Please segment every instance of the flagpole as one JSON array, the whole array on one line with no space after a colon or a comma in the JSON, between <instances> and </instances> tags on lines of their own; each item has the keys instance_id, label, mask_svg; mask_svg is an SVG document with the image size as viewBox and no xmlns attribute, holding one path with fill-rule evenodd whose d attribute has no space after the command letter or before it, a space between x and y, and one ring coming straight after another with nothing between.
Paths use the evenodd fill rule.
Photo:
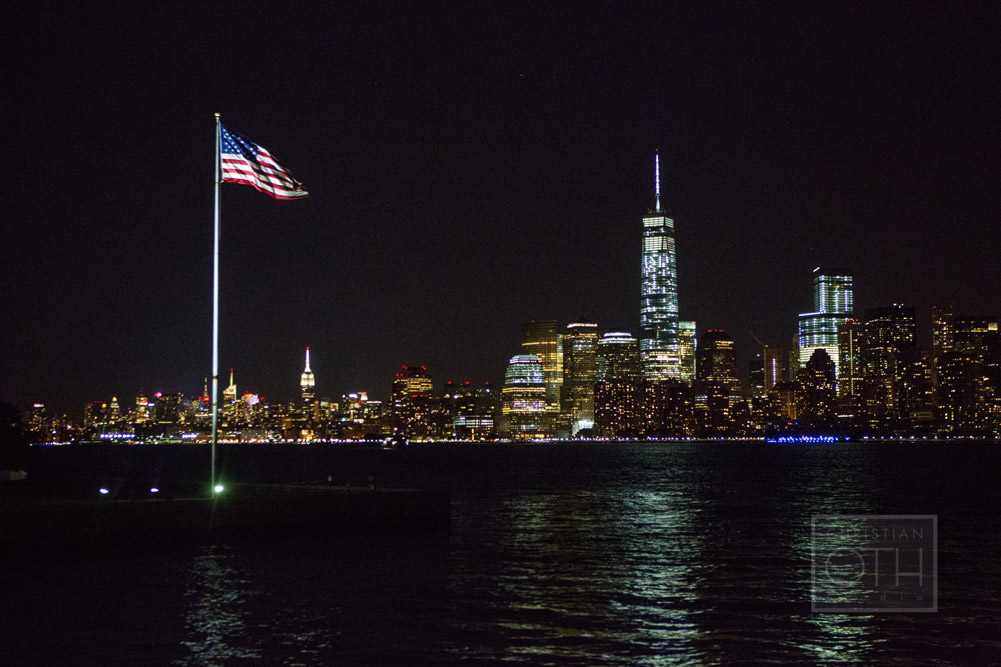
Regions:
<instances>
[{"instance_id":1,"label":"flagpole","mask_svg":"<svg viewBox=\"0 0 1001 667\"><path fill-rule=\"evenodd\" d=\"M219 330L219 256L220 234L221 142L221 122L219 113L215 113L216 127L215 150L214 230L213 263L213 310L212 373L212 430L210 476L210 493L215 497L216 477L215 467L216 461L216 448L218 433L218 402L219 356L218 346Z\"/></svg>"}]
</instances>

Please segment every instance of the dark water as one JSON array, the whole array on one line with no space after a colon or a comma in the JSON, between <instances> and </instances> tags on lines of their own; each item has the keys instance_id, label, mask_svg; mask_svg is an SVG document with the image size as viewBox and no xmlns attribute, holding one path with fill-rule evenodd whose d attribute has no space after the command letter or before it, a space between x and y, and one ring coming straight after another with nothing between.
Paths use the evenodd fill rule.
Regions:
<instances>
[{"instance_id":1,"label":"dark water","mask_svg":"<svg viewBox=\"0 0 1001 667\"><path fill-rule=\"evenodd\" d=\"M70 548L9 566L0 575L4 664L141 665L393 665L465 663L620 665L795 663L987 664L1001 662L1001 449L994 443L807 444L711 443L543 445L437 445L398 454L334 446L229 450L222 455L225 474L271 480L362 479L373 473L380 484L438 486L452 491L454 516L450 536L274 541L263 536L259 543L76 551ZM931 514L939 516L939 612L928 614L815 614L810 611L810 518L822 514ZM119 448L91 455L89 460L139 457L129 465L169 476L204 459L201 449ZM45 452L50 475L62 460L81 455L66 450Z\"/></svg>"}]
</instances>

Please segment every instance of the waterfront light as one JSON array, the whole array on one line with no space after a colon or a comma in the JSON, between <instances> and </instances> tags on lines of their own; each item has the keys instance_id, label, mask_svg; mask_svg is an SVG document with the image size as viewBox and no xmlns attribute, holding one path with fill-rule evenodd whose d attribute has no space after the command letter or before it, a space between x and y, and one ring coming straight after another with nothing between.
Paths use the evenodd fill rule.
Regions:
<instances>
[{"instance_id":1,"label":"waterfront light","mask_svg":"<svg viewBox=\"0 0 1001 667\"><path fill-rule=\"evenodd\" d=\"M150 493L154 494L158 493L159 489L156 487L151 487L150 489Z\"/></svg>"},{"instance_id":2,"label":"waterfront light","mask_svg":"<svg viewBox=\"0 0 1001 667\"><path fill-rule=\"evenodd\" d=\"M218 494L219 493L223 492L224 488L224 486L220 484L216 484L214 488L214 492Z\"/></svg>"},{"instance_id":3,"label":"waterfront light","mask_svg":"<svg viewBox=\"0 0 1001 667\"><path fill-rule=\"evenodd\" d=\"M107 495L109 492L110 491L106 488L103 487L99 489L99 493L102 495Z\"/></svg>"}]
</instances>

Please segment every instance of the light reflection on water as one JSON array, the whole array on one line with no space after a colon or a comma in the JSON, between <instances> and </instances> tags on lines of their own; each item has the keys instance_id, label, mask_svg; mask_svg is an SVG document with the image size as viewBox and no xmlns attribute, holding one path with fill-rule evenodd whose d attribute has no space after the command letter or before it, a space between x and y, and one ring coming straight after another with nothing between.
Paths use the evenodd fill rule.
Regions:
<instances>
[{"instance_id":1,"label":"light reflection on water","mask_svg":"<svg viewBox=\"0 0 1001 667\"><path fill-rule=\"evenodd\" d=\"M452 490L453 527L449 537L395 537L269 542L180 549L148 559L72 560L66 572L35 576L23 599L50 596L55 610L95 593L67 593L67 581L101 581L102 616L64 624L65 655L114 655L117 644L95 647L86 642L119 642L130 646L127 660L102 659L102 664L172 663L177 665L246 664L284 665L484 663L614 665L728 664L753 662L845 664L990 662L1001 653L996 631L1001 611L1001 520L995 509L1001 499L999 450L982 444L767 445L760 443L667 443L657 444L437 448L408 458L399 468ZM940 516L940 613L916 615L811 614L810 516L834 514L935 514ZM14 624L13 657L35 658L41 631L35 615ZM153 574L158 584L150 593L133 584ZM111 640L99 630L109 626L121 629ZM137 608L145 610L141 625L131 618Z\"/></svg>"},{"instance_id":2,"label":"light reflection on water","mask_svg":"<svg viewBox=\"0 0 1001 667\"><path fill-rule=\"evenodd\" d=\"M184 623L185 636L180 643L192 653L189 657L173 661L175 665L221 665L233 659L253 659L262 657L260 649L247 646L247 602L255 593L250 582L241 575L237 568L238 560L226 546L213 545L206 547L193 559L184 594L189 604Z\"/></svg>"}]
</instances>

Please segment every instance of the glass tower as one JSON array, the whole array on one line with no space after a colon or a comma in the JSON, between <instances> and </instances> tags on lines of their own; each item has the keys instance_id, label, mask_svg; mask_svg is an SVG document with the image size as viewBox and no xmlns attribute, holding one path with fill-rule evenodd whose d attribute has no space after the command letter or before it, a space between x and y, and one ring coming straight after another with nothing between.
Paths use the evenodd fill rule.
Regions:
<instances>
[{"instance_id":1,"label":"glass tower","mask_svg":"<svg viewBox=\"0 0 1001 667\"><path fill-rule=\"evenodd\" d=\"M574 436L581 430L592 429L594 425L594 389L596 378L596 353L598 341L597 324L583 320L568 324L566 332L563 337L563 381L562 414L564 421L569 424L569 435Z\"/></svg>"},{"instance_id":2,"label":"glass tower","mask_svg":"<svg viewBox=\"0 0 1001 667\"><path fill-rule=\"evenodd\" d=\"M696 352L697 346L696 321L681 321L679 324L679 344L680 376L682 381L689 385L691 385L695 379L696 373Z\"/></svg>"},{"instance_id":3,"label":"glass tower","mask_svg":"<svg viewBox=\"0 0 1001 667\"><path fill-rule=\"evenodd\" d=\"M853 279L850 270L824 269L819 267L814 270L813 288L814 292L814 312L799 314L799 363L802 368L817 349L824 349L835 365L836 373L840 374L838 330L838 325L854 313L853 296Z\"/></svg>"},{"instance_id":4,"label":"glass tower","mask_svg":"<svg viewBox=\"0 0 1001 667\"><path fill-rule=\"evenodd\" d=\"M655 157L655 209L643 217L642 281L640 331L640 350L643 379L651 381L676 380L682 379L679 345L679 325L676 256L674 232L674 222L661 211L660 198L659 153Z\"/></svg>"},{"instance_id":5,"label":"glass tower","mask_svg":"<svg viewBox=\"0 0 1001 667\"><path fill-rule=\"evenodd\" d=\"M532 320L522 325L522 341L521 346L523 354L535 355L541 363L545 379L546 395L546 407L554 420L559 415L563 381L563 337L558 333L556 320Z\"/></svg>"}]
</instances>

